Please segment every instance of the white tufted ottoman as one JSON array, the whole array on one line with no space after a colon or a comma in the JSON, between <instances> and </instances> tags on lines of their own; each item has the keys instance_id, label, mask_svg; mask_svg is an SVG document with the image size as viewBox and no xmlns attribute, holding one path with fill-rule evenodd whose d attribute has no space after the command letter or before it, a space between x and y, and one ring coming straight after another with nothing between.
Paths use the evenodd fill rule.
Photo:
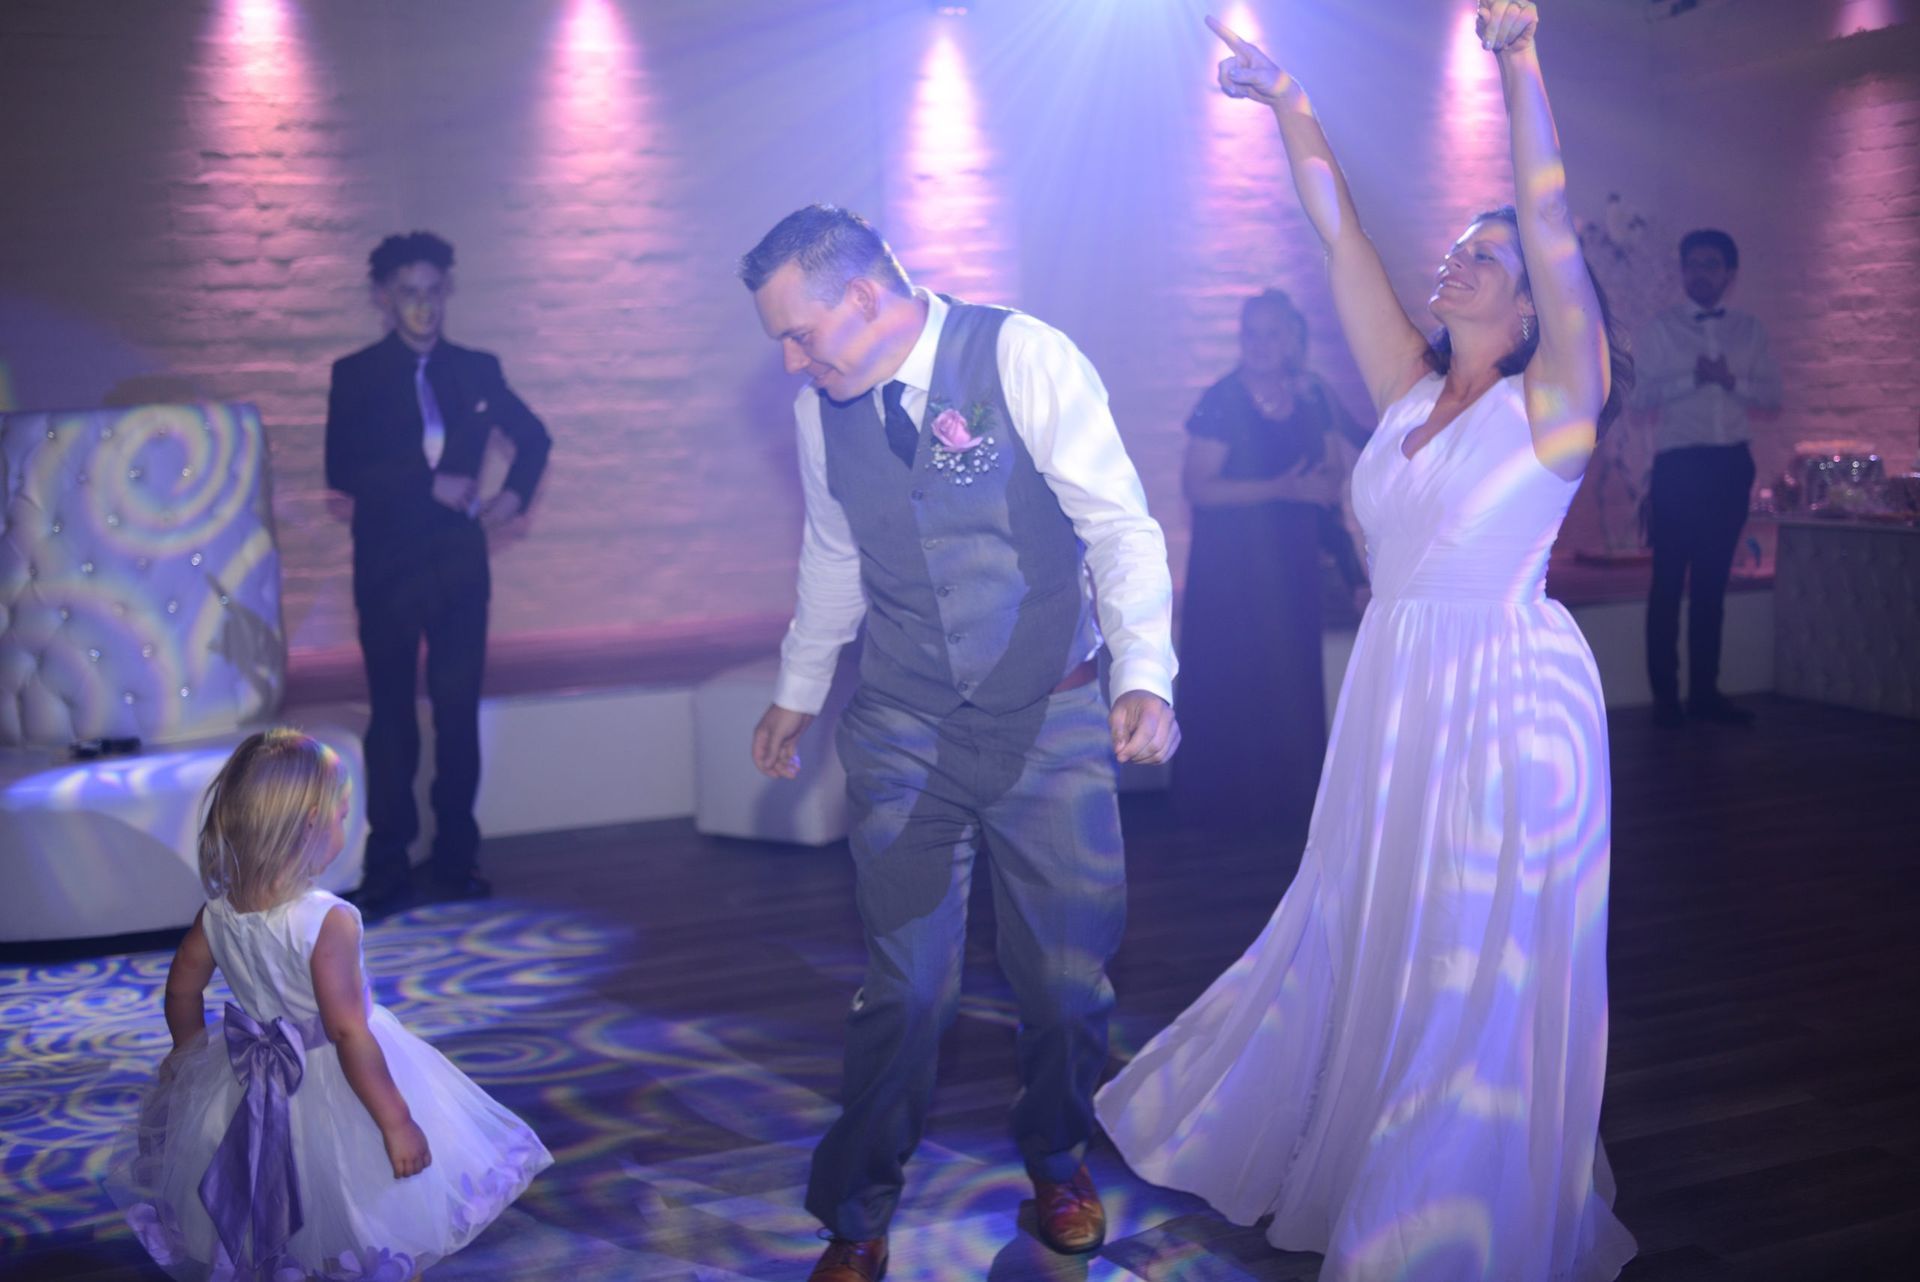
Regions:
<instances>
[{"instance_id":1,"label":"white tufted ottoman","mask_svg":"<svg viewBox=\"0 0 1920 1282\"><path fill-rule=\"evenodd\" d=\"M246 730L151 749L137 755L74 763L41 749L0 750L0 869L8 892L0 897L0 941L22 941L93 937L175 928L188 924L204 900L196 863L200 798ZM347 849L318 881L326 888L341 893L358 885L365 832L364 804L356 797L349 820ZM320 727L308 731L339 753L354 779L362 778L359 737L338 728Z\"/></svg>"},{"instance_id":2,"label":"white tufted ottoman","mask_svg":"<svg viewBox=\"0 0 1920 1282\"><path fill-rule=\"evenodd\" d=\"M286 652L262 427L253 406L202 404L99 411L0 414L0 877L9 891L0 907L0 940L94 936L186 925L198 905L193 830L200 794L234 743L276 716L285 684ZM144 755L72 763L67 745L101 737L140 739ZM308 727L339 749L360 780L358 742L343 732ZM352 885L358 871L350 860L327 884Z\"/></svg>"},{"instance_id":3,"label":"white tufted ottoman","mask_svg":"<svg viewBox=\"0 0 1920 1282\"><path fill-rule=\"evenodd\" d=\"M695 760L696 829L703 834L814 845L837 841L847 834L846 778L835 749L833 731L853 685L855 662L845 651L828 702L800 740L801 773L795 780L773 780L759 773L749 756L752 732L771 701L779 662L773 657L728 670L705 681L695 690L693 708Z\"/></svg>"}]
</instances>

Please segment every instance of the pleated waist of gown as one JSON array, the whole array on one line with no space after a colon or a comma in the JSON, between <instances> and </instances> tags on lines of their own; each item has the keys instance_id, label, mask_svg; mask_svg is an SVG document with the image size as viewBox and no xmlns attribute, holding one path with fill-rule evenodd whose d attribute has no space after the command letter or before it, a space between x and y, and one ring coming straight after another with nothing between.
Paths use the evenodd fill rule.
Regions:
<instances>
[{"instance_id":1,"label":"pleated waist of gown","mask_svg":"<svg viewBox=\"0 0 1920 1282\"><path fill-rule=\"evenodd\" d=\"M1461 549L1432 549L1415 564L1402 570L1390 564L1375 566L1372 588L1374 602L1425 601L1460 604L1533 605L1545 602L1546 549L1529 546L1495 550L1481 544Z\"/></svg>"}]
</instances>

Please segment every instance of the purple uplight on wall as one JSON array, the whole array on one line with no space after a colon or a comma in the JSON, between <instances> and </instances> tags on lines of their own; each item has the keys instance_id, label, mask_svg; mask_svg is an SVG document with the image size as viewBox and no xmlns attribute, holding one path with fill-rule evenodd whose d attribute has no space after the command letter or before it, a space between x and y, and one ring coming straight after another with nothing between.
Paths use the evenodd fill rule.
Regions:
<instances>
[{"instance_id":1,"label":"purple uplight on wall","mask_svg":"<svg viewBox=\"0 0 1920 1282\"><path fill-rule=\"evenodd\" d=\"M1882 30L1910 20L1915 16L1913 0L1841 0L1833 33L1835 39Z\"/></svg>"},{"instance_id":2,"label":"purple uplight on wall","mask_svg":"<svg viewBox=\"0 0 1920 1282\"><path fill-rule=\"evenodd\" d=\"M260 236L254 251L267 248L269 238L285 229L279 201L309 203L337 190L335 139L321 124L322 77L306 44L301 7L292 0L225 0L214 9L201 74L210 110L192 119L204 164L200 174L223 231ZM237 238L218 246L216 272L238 284L252 283L258 265Z\"/></svg>"},{"instance_id":3,"label":"purple uplight on wall","mask_svg":"<svg viewBox=\"0 0 1920 1282\"><path fill-rule=\"evenodd\" d=\"M559 160L560 178L582 179L599 176L613 167L620 136L632 119L634 104L628 91L627 66L633 51L620 15L611 0L572 0L565 10L554 46L548 99L551 125L549 154Z\"/></svg>"},{"instance_id":4,"label":"purple uplight on wall","mask_svg":"<svg viewBox=\"0 0 1920 1282\"><path fill-rule=\"evenodd\" d=\"M576 308L588 307L596 319L578 318L565 334L548 333L542 349L550 354L565 352L611 324L624 291L635 283L627 275L654 237L654 221L665 186L663 143L648 90L643 47L627 13L611 0L566 0L550 33L540 110L537 162L528 178L534 191L534 226L553 287Z\"/></svg>"},{"instance_id":5,"label":"purple uplight on wall","mask_svg":"<svg viewBox=\"0 0 1920 1282\"><path fill-rule=\"evenodd\" d=\"M171 290L223 290L228 300L251 309L261 333L296 324L288 314L309 306L316 311L338 305L331 284L315 285L311 294L288 286L296 263L315 254L321 229L343 223L358 212L343 161L348 133L341 125L344 106L308 39L310 12L294 0L217 0L208 13L192 74L194 108L183 116L194 160L184 163L169 191L170 213L180 227L196 229L195 252L183 258ZM193 350L168 362L167 374L216 384L231 364L231 354L189 344ZM305 403L276 391L250 394L271 422L286 422L306 409Z\"/></svg>"},{"instance_id":6,"label":"purple uplight on wall","mask_svg":"<svg viewBox=\"0 0 1920 1282\"><path fill-rule=\"evenodd\" d=\"M1904 334L1912 324L1911 291L1872 291L1862 283L1880 276L1909 279L1920 260L1920 225L1895 213L1914 198L1913 156L1920 153L1920 128L1908 87L1890 75L1865 75L1835 89L1825 105L1821 130L1826 147L1817 171L1825 186L1824 250L1811 274L1812 296L1828 303L1812 311L1810 329L1821 355L1822 376L1829 380L1822 395L1812 396L1806 421L1835 437L1912 442L1912 398L1920 385ZM1869 389L1904 389L1891 396L1873 396Z\"/></svg>"},{"instance_id":7,"label":"purple uplight on wall","mask_svg":"<svg viewBox=\"0 0 1920 1282\"><path fill-rule=\"evenodd\" d=\"M294 37L292 26L294 17L286 0L234 0L227 13L228 25L224 35L232 43L247 49L254 55L254 70L269 70L277 47L290 42Z\"/></svg>"},{"instance_id":8,"label":"purple uplight on wall","mask_svg":"<svg viewBox=\"0 0 1920 1282\"><path fill-rule=\"evenodd\" d=\"M1494 57L1485 49L1476 31L1476 11L1471 6L1462 8L1453 19L1443 82L1444 100L1436 114L1440 135L1435 141L1443 160L1438 180L1459 220L1485 208L1493 196L1511 190L1505 111Z\"/></svg>"},{"instance_id":9,"label":"purple uplight on wall","mask_svg":"<svg viewBox=\"0 0 1920 1282\"><path fill-rule=\"evenodd\" d=\"M960 29L935 26L920 66L905 144L905 191L894 198L889 224L896 248L911 273L927 273L940 286L972 301L1006 301L1016 290L1012 235L996 180L997 158L981 119L979 99Z\"/></svg>"},{"instance_id":10,"label":"purple uplight on wall","mask_svg":"<svg viewBox=\"0 0 1920 1282\"><path fill-rule=\"evenodd\" d=\"M1270 203L1284 169L1284 154L1278 145L1272 115L1244 101L1230 98L1205 79L1207 99L1207 151L1210 182L1215 197L1230 202L1250 199L1263 203ZM1227 7L1221 19L1236 33L1254 45L1263 45L1267 37L1249 4L1242 2ZM1216 62L1224 50L1216 43L1207 47L1208 57Z\"/></svg>"},{"instance_id":11,"label":"purple uplight on wall","mask_svg":"<svg viewBox=\"0 0 1920 1282\"><path fill-rule=\"evenodd\" d=\"M209 66L220 100L235 106L238 115L229 123L259 134L280 127L312 97L315 78L301 39L299 5L291 0L230 0L215 11L214 40L227 56L214 58Z\"/></svg>"},{"instance_id":12,"label":"purple uplight on wall","mask_svg":"<svg viewBox=\"0 0 1920 1282\"><path fill-rule=\"evenodd\" d=\"M1206 332L1208 366L1230 367L1240 300L1272 285L1298 286L1287 270L1289 256L1310 243L1295 205L1283 197L1291 190L1284 152L1279 144L1272 113L1250 102L1227 97L1217 86L1216 66L1226 49L1211 39L1204 46L1204 63L1193 68L1192 91L1204 95L1203 120L1204 140L1202 181L1193 187L1195 235L1192 239L1196 272L1215 282L1226 299ZM1225 5L1219 16L1236 34L1261 47L1271 38L1248 3Z\"/></svg>"},{"instance_id":13,"label":"purple uplight on wall","mask_svg":"<svg viewBox=\"0 0 1920 1282\"><path fill-rule=\"evenodd\" d=\"M686 293L687 258L662 252L663 246L678 244L667 212L680 200L677 137L660 110L649 59L647 18L652 8L603 0L562 0L545 25L543 56L537 70L538 102L531 119L529 164L514 176L515 196L508 218L514 235L530 238L541 279L520 293L529 310L521 334L531 340L519 367L532 358L545 363L545 377L576 376L590 361L600 370L609 362L607 335L657 329L655 323L636 324L637 310ZM622 431L620 416L596 401L573 420L582 434ZM483 485L506 463L502 455L493 456Z\"/></svg>"}]
</instances>

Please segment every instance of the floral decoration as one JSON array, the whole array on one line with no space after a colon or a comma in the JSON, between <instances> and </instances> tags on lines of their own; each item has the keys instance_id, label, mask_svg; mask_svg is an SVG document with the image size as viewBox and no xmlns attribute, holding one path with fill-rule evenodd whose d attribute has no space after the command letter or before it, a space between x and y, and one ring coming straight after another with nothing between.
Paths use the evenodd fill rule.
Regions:
<instances>
[{"instance_id":1,"label":"floral decoration","mask_svg":"<svg viewBox=\"0 0 1920 1282\"><path fill-rule=\"evenodd\" d=\"M936 401L930 406L933 416L931 426L933 445L930 466L958 486L972 485L976 478L999 465L1000 455L997 445L997 410L987 402L977 401L964 411L944 402Z\"/></svg>"}]
</instances>

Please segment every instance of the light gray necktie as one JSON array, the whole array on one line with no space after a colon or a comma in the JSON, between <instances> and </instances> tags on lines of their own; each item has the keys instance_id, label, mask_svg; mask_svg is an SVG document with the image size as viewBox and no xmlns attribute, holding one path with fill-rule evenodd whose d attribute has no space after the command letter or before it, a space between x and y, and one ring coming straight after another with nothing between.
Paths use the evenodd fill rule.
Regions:
<instances>
[{"instance_id":1,"label":"light gray necktie","mask_svg":"<svg viewBox=\"0 0 1920 1282\"><path fill-rule=\"evenodd\" d=\"M435 468L442 457L445 440L445 429L439 406L426 374L428 356L420 355L416 367L415 384L416 394L424 424L423 447L430 468Z\"/></svg>"}]
</instances>

